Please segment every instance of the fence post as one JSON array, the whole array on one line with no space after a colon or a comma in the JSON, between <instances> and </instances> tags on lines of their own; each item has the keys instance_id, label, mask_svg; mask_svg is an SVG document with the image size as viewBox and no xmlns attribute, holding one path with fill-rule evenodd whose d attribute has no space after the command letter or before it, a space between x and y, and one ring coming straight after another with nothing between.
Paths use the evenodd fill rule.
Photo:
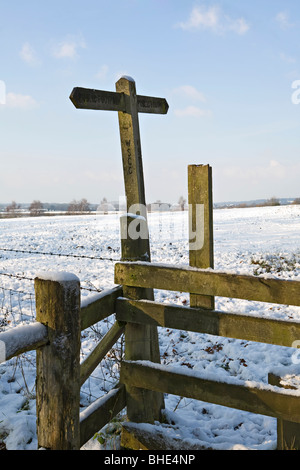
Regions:
<instances>
[{"instance_id":1,"label":"fence post","mask_svg":"<svg viewBox=\"0 0 300 470\"><path fill-rule=\"evenodd\" d=\"M36 363L37 377L36 383L37 425L38 447L53 450L78 450L80 446L79 412L80 396L80 281L75 275L66 273L47 273L36 277L35 282L36 306L36 320L48 326L49 343L37 351Z\"/></svg>"},{"instance_id":2,"label":"fence post","mask_svg":"<svg viewBox=\"0 0 300 470\"><path fill-rule=\"evenodd\" d=\"M189 260L190 266L206 269L214 267L214 253L213 230L213 207L212 184L212 168L208 165L188 165L188 192L189 214ZM190 294L190 307L200 307L210 309L214 309L215 306L214 297L210 296Z\"/></svg>"},{"instance_id":3,"label":"fence post","mask_svg":"<svg viewBox=\"0 0 300 470\"><path fill-rule=\"evenodd\" d=\"M300 450L300 424L293 422L277 418L277 450ZM277 386L283 388L290 389L288 388L294 389L295 387L287 385L282 385L281 380L280 371L278 374L269 372L268 377L268 382L270 385ZM288 374L288 367L287 372Z\"/></svg>"},{"instance_id":4,"label":"fence post","mask_svg":"<svg viewBox=\"0 0 300 470\"><path fill-rule=\"evenodd\" d=\"M157 327L150 325L143 325L131 323L127 323L125 329L125 360L148 360L153 362L160 363L160 357ZM121 231L121 239L122 261L128 261L139 260L150 261L148 230L147 221L143 217L135 218L127 214L120 217ZM135 422L143 422L154 423L155 420L161 420L161 412L164 407L164 399L162 393L131 387L126 383L127 416L129 420ZM127 286L123 286L123 296L133 300L142 299L154 300L153 289L138 288ZM130 232L130 224L135 227L139 223L139 232L141 236L135 239Z\"/></svg>"}]
</instances>

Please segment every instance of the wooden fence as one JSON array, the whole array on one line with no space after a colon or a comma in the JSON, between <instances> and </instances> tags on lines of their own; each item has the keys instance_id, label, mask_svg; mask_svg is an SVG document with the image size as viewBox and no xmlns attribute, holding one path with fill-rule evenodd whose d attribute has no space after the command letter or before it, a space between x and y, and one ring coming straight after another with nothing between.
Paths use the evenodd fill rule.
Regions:
<instances>
[{"instance_id":1,"label":"wooden fence","mask_svg":"<svg viewBox=\"0 0 300 470\"><path fill-rule=\"evenodd\" d=\"M89 376L124 332L124 324L116 321L89 356L80 365L80 332L113 314L115 310L115 301L122 293L122 288L118 287L105 291L97 296L96 300L80 308L80 284L76 276L64 274L57 277L54 272L52 276L35 279L37 321L32 324L17 327L0 334L0 358L4 361L30 350L36 350L37 375L36 380L37 426L38 447L53 450L77 450L125 407L125 390L121 384L109 392L108 395L97 400L80 414L79 410L80 387Z\"/></svg>"},{"instance_id":2,"label":"wooden fence","mask_svg":"<svg viewBox=\"0 0 300 470\"><path fill-rule=\"evenodd\" d=\"M202 245L198 252L191 254L191 266L184 267L160 265L143 260L150 240L134 240L124 237L122 241L122 261L115 264L115 282L118 286L104 292L91 302L80 305L80 281L76 276L64 273L55 273L35 278L36 308L36 322L31 325L18 327L0 334L0 357L5 360L32 349L37 350L37 379L36 386L38 447L47 449L77 450L126 406L128 423L123 426L122 445L134 449L171 449L172 445L160 436L147 436L146 431L139 435L139 428L134 423L152 423L160 418L164 405L163 393L168 393L277 418L278 426L278 449L300 449L300 390L284 389L280 377L269 373L269 383L257 385L235 383L233 379L227 382L205 377L196 372L160 365L157 330L158 326L290 347L300 338L300 323L216 311L214 305L215 296L300 306L300 282L218 272L212 269L213 263L211 241ZM106 395L100 398L80 413L79 408L80 387L124 332L125 334L125 359L121 362L120 383ZM115 323L89 356L80 364L80 337L81 331L113 314L117 315ZM153 289L160 289L190 293L190 308L154 302ZM205 185L207 198L205 203L206 222L212 217L211 202L206 213L210 190L210 172L205 168L208 178ZM121 217L121 233L127 232L131 216ZM197 194L192 193L193 204L202 203ZM203 250L211 252L203 261ZM208 238L212 241L212 223Z\"/></svg>"},{"instance_id":3,"label":"wooden fence","mask_svg":"<svg viewBox=\"0 0 300 470\"><path fill-rule=\"evenodd\" d=\"M125 361L121 365L121 381L128 387L135 387L173 394L251 412L278 418L278 449L299 448L300 438L300 396L298 391L275 389L273 385L280 385L280 378L270 374L267 386L228 383L210 379L188 372L144 361ZM212 296L219 296L300 306L300 281L264 279L253 276L229 274L192 268L181 268L140 262L138 263L117 263L115 271L115 281L134 287L149 287ZM158 326L239 339L273 344L290 347L300 336L300 323L261 318L198 308L181 307L143 300L133 300L118 298L116 302L117 320L129 323L149 324Z\"/></svg>"},{"instance_id":4,"label":"wooden fence","mask_svg":"<svg viewBox=\"0 0 300 470\"><path fill-rule=\"evenodd\" d=\"M5 346L7 360L28 350L37 349L37 431L39 448L71 450L79 448L124 408L130 404L134 410L127 409L127 415L133 414L136 422L153 422L147 410L137 416L135 408L145 407L144 390L178 395L278 418L278 448L299 448L300 426L300 397L297 391L281 389L273 385L279 385L279 378L270 374L270 386L243 385L204 378L191 371L186 372L146 360L124 360L121 365L120 384L79 414L80 387L124 332L128 325L151 325L267 343L290 347L300 336L300 323L254 317L199 308L183 307L155 302L150 300L134 300L123 297L123 288L119 286L100 294L96 300L80 309L79 300L79 282L75 276L57 280L53 279L35 279L37 320L34 324L15 328L0 334L0 340ZM145 262L119 262L115 268L115 280L122 285L143 288L147 287L190 292L194 294L216 295L300 306L299 281L264 279L253 276L235 275L193 268L166 267ZM80 332L116 312L116 322L83 363L79 365ZM123 443L129 442L125 431ZM140 444L144 440L139 436Z\"/></svg>"}]
</instances>

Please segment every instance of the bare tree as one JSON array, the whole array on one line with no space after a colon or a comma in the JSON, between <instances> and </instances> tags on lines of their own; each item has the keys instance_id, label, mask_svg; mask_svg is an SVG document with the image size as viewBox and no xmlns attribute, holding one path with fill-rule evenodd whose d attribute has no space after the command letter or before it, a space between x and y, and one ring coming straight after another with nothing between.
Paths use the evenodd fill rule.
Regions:
<instances>
[{"instance_id":1,"label":"bare tree","mask_svg":"<svg viewBox=\"0 0 300 470\"><path fill-rule=\"evenodd\" d=\"M280 204L280 203L279 199L274 196L273 197L268 200L267 199L266 205L269 206L279 206Z\"/></svg>"},{"instance_id":2,"label":"bare tree","mask_svg":"<svg viewBox=\"0 0 300 470\"><path fill-rule=\"evenodd\" d=\"M108 214L108 202L106 197L104 197L101 201L99 206L98 206L97 210L103 212L104 214Z\"/></svg>"},{"instance_id":3,"label":"bare tree","mask_svg":"<svg viewBox=\"0 0 300 470\"><path fill-rule=\"evenodd\" d=\"M182 211L184 211L184 208L186 203L186 199L182 196L181 195L178 201L178 203Z\"/></svg>"},{"instance_id":4,"label":"bare tree","mask_svg":"<svg viewBox=\"0 0 300 470\"><path fill-rule=\"evenodd\" d=\"M14 216L17 210L20 209L20 205L18 204L14 201L12 201L12 203L6 207L6 211L10 216Z\"/></svg>"},{"instance_id":5,"label":"bare tree","mask_svg":"<svg viewBox=\"0 0 300 470\"><path fill-rule=\"evenodd\" d=\"M68 214L72 214L76 212L77 210L77 201L73 199L69 204L68 207L67 212Z\"/></svg>"},{"instance_id":6,"label":"bare tree","mask_svg":"<svg viewBox=\"0 0 300 470\"><path fill-rule=\"evenodd\" d=\"M37 216L41 214L43 210L43 204L38 200L34 200L31 204L29 208L30 214L32 216Z\"/></svg>"},{"instance_id":7,"label":"bare tree","mask_svg":"<svg viewBox=\"0 0 300 470\"><path fill-rule=\"evenodd\" d=\"M67 209L68 214L80 213L89 212L90 210L90 206L87 200L87 199L84 198L79 201L73 200L72 200L68 207L68 211Z\"/></svg>"},{"instance_id":8,"label":"bare tree","mask_svg":"<svg viewBox=\"0 0 300 470\"><path fill-rule=\"evenodd\" d=\"M86 201L88 200L84 198L79 201L79 212L83 213L84 212L89 212L90 210L90 205L88 201Z\"/></svg>"}]
</instances>

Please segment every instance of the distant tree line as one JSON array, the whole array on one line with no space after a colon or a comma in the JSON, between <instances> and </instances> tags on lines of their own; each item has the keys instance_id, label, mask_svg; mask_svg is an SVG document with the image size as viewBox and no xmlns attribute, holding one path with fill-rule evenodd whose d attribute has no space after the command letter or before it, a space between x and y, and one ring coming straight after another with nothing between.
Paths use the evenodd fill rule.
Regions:
<instances>
[{"instance_id":1,"label":"distant tree line","mask_svg":"<svg viewBox=\"0 0 300 470\"><path fill-rule=\"evenodd\" d=\"M223 204L218 205L218 208L240 208L259 207L287 205L300 205L300 198L295 198L293 201L286 204L281 204L280 199L276 197L271 197L271 198L264 201L256 202L251 202L249 203L245 202L227 205L221 205Z\"/></svg>"},{"instance_id":2,"label":"distant tree line","mask_svg":"<svg viewBox=\"0 0 300 470\"><path fill-rule=\"evenodd\" d=\"M84 198L79 201L75 200L71 201L71 202L68 207L67 213L70 214L80 214L90 212L90 205L86 198Z\"/></svg>"},{"instance_id":3,"label":"distant tree line","mask_svg":"<svg viewBox=\"0 0 300 470\"><path fill-rule=\"evenodd\" d=\"M6 207L6 211L9 216L14 216L19 209L20 211L20 205L15 202L17 201L12 201L12 203Z\"/></svg>"},{"instance_id":4,"label":"distant tree line","mask_svg":"<svg viewBox=\"0 0 300 470\"><path fill-rule=\"evenodd\" d=\"M31 216L37 216L42 214L43 212L43 205L39 200L35 200L30 204L29 211Z\"/></svg>"},{"instance_id":5,"label":"distant tree line","mask_svg":"<svg viewBox=\"0 0 300 470\"><path fill-rule=\"evenodd\" d=\"M108 202L104 196L99 205L95 204L91 204L84 198L77 200L73 199L70 203L42 203L38 200L34 200L30 205L22 205L13 200L9 205L0 204L0 212L2 217L18 217L29 214L31 216L50 215L56 212L66 213L70 215L74 214L74 215L90 213L92 211L102 212L107 214L110 210L118 210L117 205L114 206ZM275 206L280 206L281 204L280 199L274 196L267 200L254 202L245 202L233 204L217 204L216 207L221 208L243 208L252 207ZM159 199L153 204L148 204L147 207L149 211L154 210L174 210L172 204L162 203ZM181 195L177 204L177 210L186 210L186 199ZM300 205L300 196L289 202L283 202L283 205L291 204L294 205Z\"/></svg>"}]
</instances>

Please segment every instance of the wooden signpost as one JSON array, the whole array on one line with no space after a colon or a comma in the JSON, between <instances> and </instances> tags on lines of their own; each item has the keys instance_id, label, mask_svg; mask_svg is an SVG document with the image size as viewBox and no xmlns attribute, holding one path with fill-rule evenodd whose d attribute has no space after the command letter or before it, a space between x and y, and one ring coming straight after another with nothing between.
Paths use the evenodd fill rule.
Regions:
<instances>
[{"instance_id":1,"label":"wooden signpost","mask_svg":"<svg viewBox=\"0 0 300 470\"><path fill-rule=\"evenodd\" d=\"M70 98L75 107L80 109L101 110L118 111L122 153L125 188L125 192L127 200L127 209L136 204L142 205L140 214L146 217L145 210L146 203L145 198L141 145L139 128L138 113L166 114L169 106L165 99L145 96L136 95L136 89L134 80L129 77L122 77L116 84L116 92L109 92L105 91L81 88L74 88L70 96Z\"/></svg>"},{"instance_id":2,"label":"wooden signpost","mask_svg":"<svg viewBox=\"0 0 300 470\"><path fill-rule=\"evenodd\" d=\"M136 93L135 81L130 77L121 77L116 84L116 92L110 92L98 90L81 88L74 88L70 96L72 102L76 108L94 110L118 111L125 190L127 205L127 215L121 218L122 250L122 260L145 260L150 261L150 245L149 241L142 158L138 113L166 114L169 106L165 99L138 95ZM151 325L140 325L128 323L125 328L125 358L129 360L148 360L159 363L160 358L157 328ZM127 387L127 414L130 421L153 422L160 419L164 401L162 393L143 390L133 387ZM154 300L153 290L123 286L123 295L134 300L141 299ZM132 213L134 207L134 214L140 215L139 222L145 235L142 239L129 237L129 227L134 221L129 213Z\"/></svg>"}]
</instances>

